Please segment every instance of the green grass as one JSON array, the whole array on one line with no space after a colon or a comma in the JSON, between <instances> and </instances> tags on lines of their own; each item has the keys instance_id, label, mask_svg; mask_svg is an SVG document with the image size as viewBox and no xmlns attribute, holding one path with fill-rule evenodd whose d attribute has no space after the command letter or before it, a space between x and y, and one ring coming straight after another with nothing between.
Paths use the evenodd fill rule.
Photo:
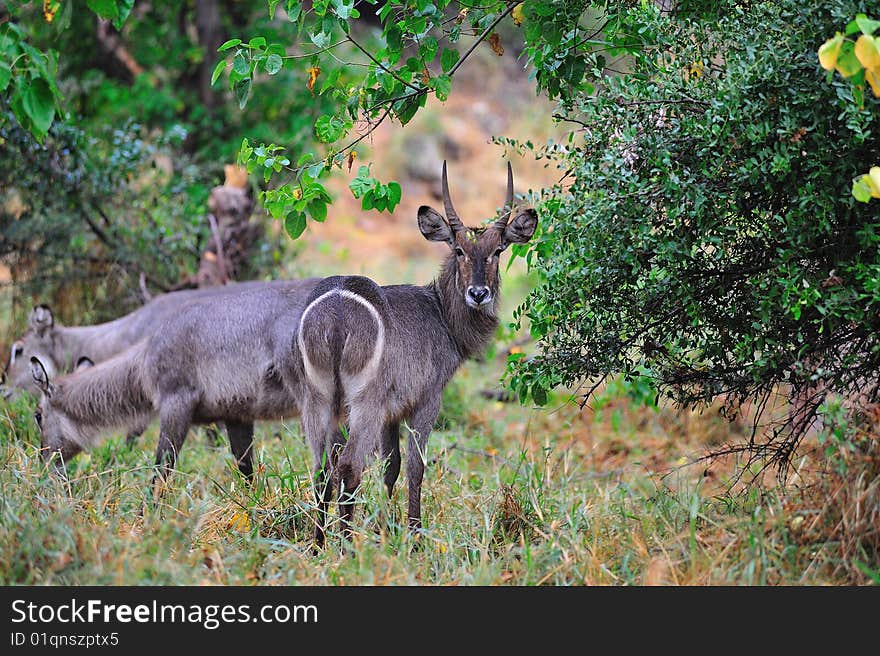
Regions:
<instances>
[{"instance_id":1,"label":"green grass","mask_svg":"<svg viewBox=\"0 0 880 656\"><path fill-rule=\"evenodd\" d=\"M259 426L257 440L258 474L250 489L235 471L227 447L214 442L203 429L192 432L184 448L173 483L157 507L148 502L156 435L154 426L132 451L118 435L71 463L69 483L48 473L37 455L31 400L21 399L0 413L0 584L320 584L388 584L535 585L679 583L698 584L836 583L825 561L816 562L816 545L795 543L787 527L791 517L778 493L755 489L739 498L708 493L700 475L687 469L665 478L645 468L644 449L633 449L630 461L602 465L589 454L616 440L633 445L646 437L626 424L621 437L593 419L591 428L603 434L588 441L579 433L585 420L569 408L554 414L483 400L475 392L496 364L469 364L446 394L446 410L430 442L423 505L426 528L416 539L405 530L405 484L388 500L375 465L369 472L360 493L353 550L345 547L334 523L325 551L314 553L311 538L314 515L310 486L309 455L296 423Z\"/></svg>"}]
</instances>

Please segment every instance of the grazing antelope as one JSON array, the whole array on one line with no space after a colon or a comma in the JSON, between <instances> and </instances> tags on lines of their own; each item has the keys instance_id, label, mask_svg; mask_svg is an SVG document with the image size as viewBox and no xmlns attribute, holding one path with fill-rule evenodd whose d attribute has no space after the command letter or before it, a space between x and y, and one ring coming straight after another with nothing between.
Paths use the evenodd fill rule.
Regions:
<instances>
[{"instance_id":1,"label":"grazing antelope","mask_svg":"<svg viewBox=\"0 0 880 656\"><path fill-rule=\"evenodd\" d=\"M409 434L407 459L408 521L412 530L421 527L421 490L424 472L426 443L440 409L442 390L464 360L482 352L496 330L500 255L510 244L528 242L537 227L537 214L532 208L514 214L513 174L508 162L507 196L501 217L486 228L466 228L452 205L444 161L442 173L442 189L446 218L428 206L418 208L418 225L425 239L446 243L451 249L437 279L425 286L404 285L380 286L368 278L357 276L337 276L325 279L314 288L298 322L297 341L306 381L301 406L304 431L314 456L315 492L320 515L315 534L316 543L323 544L326 511L332 497L334 482L339 485L340 514L348 527L353 511L351 499L369 459L379 452L385 461L384 480L390 495L401 468L399 424L406 422ZM348 424L348 439L338 428Z\"/></svg>"},{"instance_id":2,"label":"grazing antelope","mask_svg":"<svg viewBox=\"0 0 880 656\"><path fill-rule=\"evenodd\" d=\"M161 329L105 361L54 380L38 357L30 358L32 381L42 395L35 416L41 431L41 454L50 463L59 454L58 468L79 452L95 444L101 435L114 428L148 421L157 415L161 424L156 459L162 481L171 471L191 425L223 421L240 471L250 479L252 472L253 421L297 417L301 369L295 338L299 315L317 279L260 284L236 284L236 293L208 294L183 305L165 319Z\"/></svg>"},{"instance_id":3,"label":"grazing antelope","mask_svg":"<svg viewBox=\"0 0 880 656\"><path fill-rule=\"evenodd\" d=\"M253 282L232 283L218 287L171 292L157 296L136 310L115 320L91 326L64 326L56 322L51 309L46 305L37 305L29 314L27 331L13 343L6 369L6 383L1 392L3 398L11 398L23 390L38 393L31 376L30 357L38 357L51 376L72 372L80 358L86 357L97 364L124 350L152 333L187 303L208 297L228 294L268 285L286 285L287 281Z\"/></svg>"},{"instance_id":4,"label":"grazing antelope","mask_svg":"<svg viewBox=\"0 0 880 656\"><path fill-rule=\"evenodd\" d=\"M38 395L40 391L31 374L30 360L37 357L49 377L54 378L59 375L73 371L76 363L85 358L94 363L99 363L121 352L160 328L186 304L205 298L228 295L263 286L288 285L287 281L269 282L256 281L230 284L220 287L172 292L158 296L133 312L112 321L92 326L64 326L56 322L50 308L44 304L34 307L28 318L28 328L24 335L13 343L5 372L6 384L0 388L0 395L9 400L24 390ZM127 441L130 446L145 429L146 425L125 426L129 429Z\"/></svg>"}]
</instances>

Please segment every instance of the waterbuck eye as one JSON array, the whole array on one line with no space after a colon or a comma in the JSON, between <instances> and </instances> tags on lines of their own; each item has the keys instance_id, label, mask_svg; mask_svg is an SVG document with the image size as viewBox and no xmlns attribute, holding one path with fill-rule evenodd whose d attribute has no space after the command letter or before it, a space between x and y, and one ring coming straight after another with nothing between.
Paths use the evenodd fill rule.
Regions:
<instances>
[{"instance_id":1,"label":"waterbuck eye","mask_svg":"<svg viewBox=\"0 0 880 656\"><path fill-rule=\"evenodd\" d=\"M39 410L35 411L34 416L35 421L40 429L42 426L42 416L41 412Z\"/></svg>"},{"instance_id":2,"label":"waterbuck eye","mask_svg":"<svg viewBox=\"0 0 880 656\"><path fill-rule=\"evenodd\" d=\"M494 257L499 257L503 251L504 249L500 247L498 248L497 248L493 254Z\"/></svg>"},{"instance_id":3,"label":"waterbuck eye","mask_svg":"<svg viewBox=\"0 0 880 656\"><path fill-rule=\"evenodd\" d=\"M456 256L459 257L463 257L465 254L462 248L458 247L455 247L454 251Z\"/></svg>"}]
</instances>

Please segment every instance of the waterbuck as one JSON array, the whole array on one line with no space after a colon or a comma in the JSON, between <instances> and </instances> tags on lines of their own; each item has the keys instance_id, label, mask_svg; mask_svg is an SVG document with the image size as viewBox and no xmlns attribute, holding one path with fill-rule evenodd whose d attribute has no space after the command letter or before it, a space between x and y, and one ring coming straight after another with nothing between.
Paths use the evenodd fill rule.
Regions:
<instances>
[{"instance_id":1,"label":"waterbuck","mask_svg":"<svg viewBox=\"0 0 880 656\"><path fill-rule=\"evenodd\" d=\"M38 357L51 377L71 372L80 358L86 357L93 362L98 363L126 349L160 327L185 304L205 297L227 294L265 285L285 285L287 281L269 282L256 281L230 284L219 287L171 292L157 296L138 309L115 320L91 326L65 326L56 322L50 308L44 304L34 307L29 316L27 332L13 343L6 369L6 382L0 394L7 399L22 391L39 392L33 383L30 367L30 357Z\"/></svg>"},{"instance_id":2,"label":"waterbuck","mask_svg":"<svg viewBox=\"0 0 880 656\"><path fill-rule=\"evenodd\" d=\"M315 287L301 316L297 336L306 382L301 401L303 428L314 457L315 493L320 515L314 539L323 545L326 514L335 482L339 487L340 514L348 532L353 510L352 499L368 460L379 452L385 461L384 480L390 496L401 469L399 424L405 421L409 432L407 460L408 522L413 531L421 526L421 493L427 440L440 409L442 390L464 360L483 351L496 330L500 255L510 244L528 242L537 227L537 214L532 208L513 214L513 178L509 162L506 200L501 216L486 228L469 228L461 221L450 200L445 161L442 170L442 191L446 217L426 205L418 209L418 225L426 240L445 242L451 250L436 280L425 286L404 285L380 286L364 276L329 277ZM348 424L347 439L338 427Z\"/></svg>"},{"instance_id":3,"label":"waterbuck","mask_svg":"<svg viewBox=\"0 0 880 656\"><path fill-rule=\"evenodd\" d=\"M239 470L250 479L252 472L253 421L275 420L299 415L297 401L302 378L295 336L301 310L318 279L307 279L259 284L238 284L225 294L207 294L181 306L164 321L161 329L120 353L95 365L53 380L39 359L32 356L30 364L33 382L42 394L35 416L41 431L41 454L50 463L59 454L58 468L80 451L94 445L100 436L110 429L159 417L160 432L156 456L160 479L164 480L172 468L191 425L224 421Z\"/></svg>"}]
</instances>

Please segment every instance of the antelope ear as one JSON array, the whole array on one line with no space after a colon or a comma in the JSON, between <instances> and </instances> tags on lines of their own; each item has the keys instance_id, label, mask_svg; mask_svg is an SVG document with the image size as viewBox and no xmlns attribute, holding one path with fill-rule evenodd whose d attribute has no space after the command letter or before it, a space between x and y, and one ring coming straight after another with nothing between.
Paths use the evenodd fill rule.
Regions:
<instances>
[{"instance_id":1,"label":"antelope ear","mask_svg":"<svg viewBox=\"0 0 880 656\"><path fill-rule=\"evenodd\" d=\"M28 323L30 328L34 330L40 338L54 326L54 318L51 310L47 305L41 304L33 308L29 316Z\"/></svg>"},{"instance_id":2,"label":"antelope ear","mask_svg":"<svg viewBox=\"0 0 880 656\"><path fill-rule=\"evenodd\" d=\"M505 248L513 243L524 243L529 241L535 232L537 225L537 212L533 209L528 209L519 213L505 228L502 237L502 246Z\"/></svg>"},{"instance_id":3,"label":"antelope ear","mask_svg":"<svg viewBox=\"0 0 880 656\"><path fill-rule=\"evenodd\" d=\"M74 368L74 372L75 372L93 367L95 364L91 359L85 356L83 356L78 359Z\"/></svg>"},{"instance_id":4,"label":"antelope ear","mask_svg":"<svg viewBox=\"0 0 880 656\"><path fill-rule=\"evenodd\" d=\"M11 350L9 364L11 365L24 354L24 344L22 341L18 341L13 344Z\"/></svg>"},{"instance_id":5,"label":"antelope ear","mask_svg":"<svg viewBox=\"0 0 880 656\"><path fill-rule=\"evenodd\" d=\"M36 357L31 357L31 371L34 383L47 397L51 395L52 387L49 381L48 375L45 368L40 360Z\"/></svg>"},{"instance_id":6,"label":"antelope ear","mask_svg":"<svg viewBox=\"0 0 880 656\"><path fill-rule=\"evenodd\" d=\"M454 243L453 231L444 217L436 211L427 206L421 206L418 211L418 223L420 231L427 240L445 242L451 245Z\"/></svg>"}]
</instances>

